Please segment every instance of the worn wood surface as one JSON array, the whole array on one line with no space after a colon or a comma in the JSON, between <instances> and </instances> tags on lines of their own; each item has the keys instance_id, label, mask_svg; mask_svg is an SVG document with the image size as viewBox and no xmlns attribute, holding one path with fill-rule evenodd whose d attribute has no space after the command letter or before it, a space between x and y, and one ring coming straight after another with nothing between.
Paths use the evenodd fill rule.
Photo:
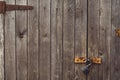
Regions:
<instances>
[{"instance_id":1,"label":"worn wood surface","mask_svg":"<svg viewBox=\"0 0 120 80\"><path fill-rule=\"evenodd\" d=\"M38 48L39 44L38 39L39 41L38 34L38 30L39 32L38 25L39 24L38 21L39 20L38 13L39 15L38 8L39 7L38 2L40 0L28 0L28 5L30 5L34 6L34 10L30 11L29 10L28 17L28 80L38 80L39 75L38 72L39 74L38 67L38 62L39 54L38 56L39 52L38 53L39 50Z\"/></svg>"},{"instance_id":2,"label":"worn wood surface","mask_svg":"<svg viewBox=\"0 0 120 80\"><path fill-rule=\"evenodd\" d=\"M40 50L39 57L39 74L40 72L39 77L39 79L42 80L50 80L50 76L51 78L50 74L51 70L50 63L51 61L50 56L51 58L50 54L51 56L51 52L50 48L51 46L50 42L51 40L50 36L51 38L51 34L50 31L51 33L50 26L51 28L50 23L50 0L40 0L40 11L39 9L40 13L40 17L39 22L40 23L39 28L39 32L40 30L39 35L39 44L40 42L39 47L39 52Z\"/></svg>"},{"instance_id":3,"label":"worn wood surface","mask_svg":"<svg viewBox=\"0 0 120 80\"><path fill-rule=\"evenodd\" d=\"M2 14L0 14L0 80L4 80L4 15Z\"/></svg>"},{"instance_id":4,"label":"worn wood surface","mask_svg":"<svg viewBox=\"0 0 120 80\"><path fill-rule=\"evenodd\" d=\"M88 57L98 57L99 42L99 0L88 0ZM90 73L88 76L88 80L97 80L98 78L98 66L97 65L93 65L91 68Z\"/></svg>"},{"instance_id":5,"label":"worn wood surface","mask_svg":"<svg viewBox=\"0 0 120 80\"><path fill-rule=\"evenodd\" d=\"M3 24L4 25L3 23L4 19L3 15L0 15L0 80L4 80L4 36L3 31L4 33L3 29L4 30Z\"/></svg>"},{"instance_id":6,"label":"worn wood surface","mask_svg":"<svg viewBox=\"0 0 120 80\"><path fill-rule=\"evenodd\" d=\"M16 63L17 69L16 67L17 73L17 80L27 80L27 74L28 76L27 71L27 66L28 68L27 63L28 65L27 59L28 55L27 57L28 53L27 55L27 46L28 48L27 43L27 34L28 30L27 25L27 12L25 11L16 11L16 23L15 21L16 27L15 25L16 29ZM21 1L17 0L16 3L16 4L23 5L23 4L26 5L27 4L27 0Z\"/></svg>"},{"instance_id":7,"label":"worn wood surface","mask_svg":"<svg viewBox=\"0 0 120 80\"><path fill-rule=\"evenodd\" d=\"M119 20L120 18L120 14L119 16L120 12L119 10L120 8L120 0L112 0L112 31L111 36L112 34L111 43L111 53L110 57L111 61L111 78L110 76L111 80L119 80L120 78L119 73L120 75L120 68L119 70L120 64L119 65L120 58L120 47L119 49L120 45L120 38L115 35L115 29L116 29L120 28L120 24Z\"/></svg>"},{"instance_id":8,"label":"worn wood surface","mask_svg":"<svg viewBox=\"0 0 120 80\"><path fill-rule=\"evenodd\" d=\"M86 36L87 30L87 0L82 1L84 0L76 0L75 5L76 5L75 10L75 57L86 57L86 38L87 34ZM86 80L86 77L83 73L81 69L86 65L81 64L83 65L77 64L75 64L75 80Z\"/></svg>"},{"instance_id":9,"label":"worn wood surface","mask_svg":"<svg viewBox=\"0 0 120 80\"><path fill-rule=\"evenodd\" d=\"M4 32L5 30L5 36L4 34L5 38L5 80L16 80L16 59L15 55L16 57L15 48L15 41L16 43L15 38L15 11L11 11L13 12L6 12L5 19L5 24L4 28L5 26L4 30L5 28ZM11 4L15 4L15 0L5 0L6 2Z\"/></svg>"},{"instance_id":10,"label":"worn wood surface","mask_svg":"<svg viewBox=\"0 0 120 80\"><path fill-rule=\"evenodd\" d=\"M62 13L63 9L63 0L52 0L51 3L51 80L62 80L62 50L63 46L62 41L63 27L62 22L63 24L63 16L62 18L63 12Z\"/></svg>"},{"instance_id":11,"label":"worn wood surface","mask_svg":"<svg viewBox=\"0 0 120 80\"><path fill-rule=\"evenodd\" d=\"M100 21L99 36L99 53L98 51L99 57L103 58L102 59L102 63L103 64L99 65L99 75L98 80L110 80L110 77L111 76L113 75L110 75L110 59L111 59L110 56L111 56L110 53L111 55L110 46L112 46L111 43L111 0L100 0ZM111 79L111 80L115 80L116 79Z\"/></svg>"},{"instance_id":12,"label":"worn wood surface","mask_svg":"<svg viewBox=\"0 0 120 80\"><path fill-rule=\"evenodd\" d=\"M74 44L75 46L74 42L75 44L74 39L74 30L75 26L74 28L75 24L75 0L64 0L64 4L63 8L64 6L63 15L63 80L74 80L75 78L75 71L74 73L75 66L73 61L75 52L74 49Z\"/></svg>"},{"instance_id":13,"label":"worn wood surface","mask_svg":"<svg viewBox=\"0 0 120 80\"><path fill-rule=\"evenodd\" d=\"M115 29L119 28L120 10L119 12L120 6L120 0L4 0L8 3L13 4L21 4L30 5L34 6L34 10L30 11L9 11L4 15L0 13L0 80L120 80L119 73L120 75L119 62L120 57L119 56L120 38L115 35ZM92 65L89 75L86 77L82 72L81 68L85 66L84 64L74 64L74 58L80 56L86 57L86 50L88 50L88 57L102 57L102 65ZM88 42L88 47L87 45Z\"/></svg>"}]
</instances>

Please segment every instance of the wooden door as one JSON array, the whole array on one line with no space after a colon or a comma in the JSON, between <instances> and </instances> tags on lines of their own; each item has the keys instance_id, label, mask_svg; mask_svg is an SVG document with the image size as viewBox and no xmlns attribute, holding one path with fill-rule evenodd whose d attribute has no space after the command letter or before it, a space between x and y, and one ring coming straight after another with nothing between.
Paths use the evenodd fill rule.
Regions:
<instances>
[{"instance_id":1,"label":"wooden door","mask_svg":"<svg viewBox=\"0 0 120 80\"><path fill-rule=\"evenodd\" d=\"M120 80L120 62L119 64L120 56L120 37L116 36L115 31L116 29L120 28L120 0L5 0L6 3L13 4L26 5L30 5L34 6L34 9L30 11L9 11L4 14L0 14L0 80ZM92 65L90 72L87 76L83 74L81 68L85 66L85 64L74 64L74 58L78 56L83 57L89 56L88 57L102 57L102 65Z\"/></svg>"}]
</instances>

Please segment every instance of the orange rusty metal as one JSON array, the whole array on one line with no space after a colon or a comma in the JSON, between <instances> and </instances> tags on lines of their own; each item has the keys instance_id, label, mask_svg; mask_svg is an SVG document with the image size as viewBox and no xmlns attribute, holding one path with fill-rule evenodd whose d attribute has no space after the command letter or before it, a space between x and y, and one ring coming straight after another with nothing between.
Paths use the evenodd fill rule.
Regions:
<instances>
[{"instance_id":1,"label":"orange rusty metal","mask_svg":"<svg viewBox=\"0 0 120 80\"><path fill-rule=\"evenodd\" d=\"M86 63L86 59L83 57L76 57L75 59L75 63Z\"/></svg>"},{"instance_id":2,"label":"orange rusty metal","mask_svg":"<svg viewBox=\"0 0 120 80\"><path fill-rule=\"evenodd\" d=\"M119 28L115 30L116 34L116 36L120 37L120 28Z\"/></svg>"},{"instance_id":3,"label":"orange rusty metal","mask_svg":"<svg viewBox=\"0 0 120 80\"><path fill-rule=\"evenodd\" d=\"M87 62L85 61L88 60L84 57L76 57L74 61L75 63L79 63L83 64ZM97 64L101 64L102 63L102 59L97 57L92 57L89 59L93 62L91 63Z\"/></svg>"}]
</instances>

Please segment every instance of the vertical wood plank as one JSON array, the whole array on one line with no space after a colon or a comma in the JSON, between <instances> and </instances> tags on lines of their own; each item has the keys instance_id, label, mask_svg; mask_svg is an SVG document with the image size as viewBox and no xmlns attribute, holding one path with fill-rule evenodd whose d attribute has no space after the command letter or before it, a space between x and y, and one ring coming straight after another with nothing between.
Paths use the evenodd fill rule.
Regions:
<instances>
[{"instance_id":1,"label":"vertical wood plank","mask_svg":"<svg viewBox=\"0 0 120 80\"><path fill-rule=\"evenodd\" d=\"M115 35L115 29L116 29L120 28L120 24L119 19L120 21L120 14L119 16L120 12L120 0L112 0L112 32L111 47L111 58L110 56L111 60L111 80L119 80L120 78L119 73L120 75L120 68L119 70L120 65L119 60L120 62L120 38Z\"/></svg>"},{"instance_id":2,"label":"vertical wood plank","mask_svg":"<svg viewBox=\"0 0 120 80\"><path fill-rule=\"evenodd\" d=\"M74 57L74 30L75 20L74 18L75 14L75 10L74 12L75 8L75 0L64 0L64 4L63 17L63 80L74 80L75 78L74 79L75 75L75 71L74 73L75 66L73 61Z\"/></svg>"},{"instance_id":3,"label":"vertical wood plank","mask_svg":"<svg viewBox=\"0 0 120 80\"><path fill-rule=\"evenodd\" d=\"M29 10L28 21L28 80L38 80L38 74L39 76L38 72L39 74L38 69L38 44L39 46L38 39L38 17L39 19L38 14L38 0L28 0L28 5L34 6L34 9L30 11Z\"/></svg>"},{"instance_id":4,"label":"vertical wood plank","mask_svg":"<svg viewBox=\"0 0 120 80\"><path fill-rule=\"evenodd\" d=\"M99 0L88 0L88 56L91 57L98 57L98 53L99 43ZM98 78L98 66L97 65L93 65L91 69L89 70L91 70L89 76L88 75L88 80L97 80Z\"/></svg>"},{"instance_id":5,"label":"vertical wood plank","mask_svg":"<svg viewBox=\"0 0 120 80\"><path fill-rule=\"evenodd\" d=\"M76 10L75 8L76 12L75 17L76 15L75 20L76 20L75 23L76 21L75 26L75 57L86 57L86 40L87 26L87 0L76 0ZM86 80L86 77L83 73L81 69L81 68L86 65L81 64L76 64L75 67L75 80Z\"/></svg>"},{"instance_id":6,"label":"vertical wood plank","mask_svg":"<svg viewBox=\"0 0 120 80\"><path fill-rule=\"evenodd\" d=\"M15 11L10 11L12 12L6 12L5 17L5 80L16 80L16 59L15 55L16 57L15 50ZM4 0L8 3L11 4L15 4L15 0Z\"/></svg>"},{"instance_id":7,"label":"vertical wood plank","mask_svg":"<svg viewBox=\"0 0 120 80\"><path fill-rule=\"evenodd\" d=\"M40 53L39 58L40 56L39 62L39 66L40 80L50 80L50 61L51 63L50 54L51 56L50 51L50 35L51 37L50 32L50 0L40 0L40 26L39 27L40 31L39 29L40 33L40 40L39 38L40 42L40 46L39 50L40 48Z\"/></svg>"},{"instance_id":8,"label":"vertical wood plank","mask_svg":"<svg viewBox=\"0 0 120 80\"><path fill-rule=\"evenodd\" d=\"M0 14L0 80L4 80L4 15L2 14Z\"/></svg>"},{"instance_id":9,"label":"vertical wood plank","mask_svg":"<svg viewBox=\"0 0 120 80\"><path fill-rule=\"evenodd\" d=\"M51 80L62 80L62 14L63 0L51 0Z\"/></svg>"},{"instance_id":10,"label":"vertical wood plank","mask_svg":"<svg viewBox=\"0 0 120 80\"><path fill-rule=\"evenodd\" d=\"M17 68L17 80L27 80L27 12L25 11L16 11L16 54ZM27 0L16 0L16 4L23 5L21 4L26 5L27 4Z\"/></svg>"},{"instance_id":11,"label":"vertical wood plank","mask_svg":"<svg viewBox=\"0 0 120 80\"><path fill-rule=\"evenodd\" d=\"M4 36L3 31L4 33L4 29L3 22L4 24L3 20L4 22L3 15L0 15L0 80L4 80Z\"/></svg>"},{"instance_id":12,"label":"vertical wood plank","mask_svg":"<svg viewBox=\"0 0 120 80\"><path fill-rule=\"evenodd\" d=\"M102 58L102 63L103 64L99 65L99 75L98 80L110 80L110 58L111 54L110 56L111 51L110 53L110 48L111 44L110 46L111 42L110 44L111 36L111 0L100 0L100 29L99 27L100 32L99 47L99 52L98 52L100 57ZM112 78L111 80L113 80Z\"/></svg>"}]
</instances>

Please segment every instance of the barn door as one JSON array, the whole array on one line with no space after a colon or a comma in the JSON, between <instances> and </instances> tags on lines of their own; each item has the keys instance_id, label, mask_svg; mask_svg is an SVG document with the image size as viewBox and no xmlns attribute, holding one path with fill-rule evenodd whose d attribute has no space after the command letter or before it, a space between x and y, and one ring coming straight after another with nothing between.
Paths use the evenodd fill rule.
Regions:
<instances>
[{"instance_id":1,"label":"barn door","mask_svg":"<svg viewBox=\"0 0 120 80\"><path fill-rule=\"evenodd\" d=\"M29 5L34 6L34 9L29 11L8 11L4 14L0 14L0 80L120 80L120 68L119 70L120 64L119 62L120 58L120 37L116 34L115 30L120 28L120 21L119 23L120 15L120 0L4 0L9 4ZM91 66L89 74L86 76L81 69L87 65L83 64L74 64L74 58L78 56L79 57L98 57L102 58L102 63L99 65L93 65Z\"/></svg>"}]
</instances>

